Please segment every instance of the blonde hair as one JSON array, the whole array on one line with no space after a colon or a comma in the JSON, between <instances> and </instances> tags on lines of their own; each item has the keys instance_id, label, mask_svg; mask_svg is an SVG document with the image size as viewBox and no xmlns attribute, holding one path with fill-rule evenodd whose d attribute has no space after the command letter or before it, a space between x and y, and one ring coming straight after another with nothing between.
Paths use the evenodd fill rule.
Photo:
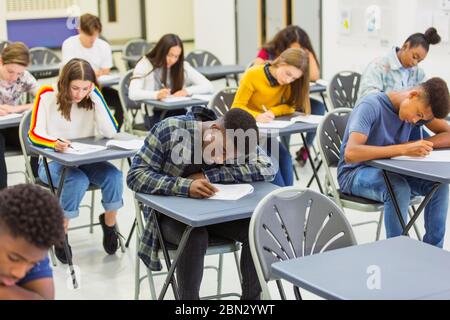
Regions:
<instances>
[{"instance_id":1,"label":"blonde hair","mask_svg":"<svg viewBox=\"0 0 450 320\"><path fill-rule=\"evenodd\" d=\"M30 55L28 47L24 43L20 42L14 42L16 43L9 44L2 50L1 55L2 63L3 65L10 64L16 64L27 67L30 62Z\"/></svg>"},{"instance_id":2,"label":"blonde hair","mask_svg":"<svg viewBox=\"0 0 450 320\"><path fill-rule=\"evenodd\" d=\"M294 81L290 85L290 96L287 102L287 104L295 106L297 110L307 114L311 114L311 107L309 97L309 55L305 50L298 48L289 48L282 52L278 58L271 62L271 65L276 68L283 65L283 64L292 66L302 71L302 76Z\"/></svg>"}]
</instances>

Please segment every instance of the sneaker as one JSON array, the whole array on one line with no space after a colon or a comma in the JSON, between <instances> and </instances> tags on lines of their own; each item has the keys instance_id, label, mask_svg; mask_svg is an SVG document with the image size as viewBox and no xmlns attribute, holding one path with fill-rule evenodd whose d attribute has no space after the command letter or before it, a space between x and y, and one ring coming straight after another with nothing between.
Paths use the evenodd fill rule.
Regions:
<instances>
[{"instance_id":1,"label":"sneaker","mask_svg":"<svg viewBox=\"0 0 450 320\"><path fill-rule=\"evenodd\" d=\"M59 261L63 264L68 264L68 258L64 249L64 245L62 244L59 246L55 246L54 249L55 255ZM66 233L66 242L68 246L69 250L70 257L72 257L72 250L70 244L69 246L68 237Z\"/></svg>"},{"instance_id":2,"label":"sneaker","mask_svg":"<svg viewBox=\"0 0 450 320\"><path fill-rule=\"evenodd\" d=\"M308 159L308 152L306 148L305 147L301 147L296 153L296 161L298 162L299 166L303 167Z\"/></svg>"},{"instance_id":3,"label":"sneaker","mask_svg":"<svg viewBox=\"0 0 450 320\"><path fill-rule=\"evenodd\" d=\"M111 255L114 254L117 250L119 241L118 234L114 226L111 227L106 225L105 221L105 217L104 213L99 216L99 220L102 227L103 233L103 246L106 252Z\"/></svg>"}]
</instances>

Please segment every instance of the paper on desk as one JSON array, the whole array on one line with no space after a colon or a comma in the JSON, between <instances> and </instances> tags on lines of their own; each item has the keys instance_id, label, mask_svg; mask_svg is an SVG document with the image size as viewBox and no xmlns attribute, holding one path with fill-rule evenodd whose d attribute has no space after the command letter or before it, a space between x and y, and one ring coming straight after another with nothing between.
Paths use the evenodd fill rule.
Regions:
<instances>
[{"instance_id":1,"label":"paper on desk","mask_svg":"<svg viewBox=\"0 0 450 320\"><path fill-rule=\"evenodd\" d=\"M107 149L107 147L105 146L94 145L81 143L77 142L72 142L71 144L71 148L68 148L63 152L68 154L83 155L88 154L100 151Z\"/></svg>"},{"instance_id":2,"label":"paper on desk","mask_svg":"<svg viewBox=\"0 0 450 320\"><path fill-rule=\"evenodd\" d=\"M432 162L450 162L450 150L433 150L428 156L422 157L414 157L404 156L394 157L390 159L399 160L415 161Z\"/></svg>"},{"instance_id":3,"label":"paper on desk","mask_svg":"<svg viewBox=\"0 0 450 320\"><path fill-rule=\"evenodd\" d=\"M293 122L289 121L278 120L274 120L270 122L257 122L257 124L258 128L263 129L279 129L287 127L293 124Z\"/></svg>"},{"instance_id":4,"label":"paper on desk","mask_svg":"<svg viewBox=\"0 0 450 320\"><path fill-rule=\"evenodd\" d=\"M161 100L164 102L170 103L175 102L179 102L191 100L191 97L182 97L170 96L164 99Z\"/></svg>"},{"instance_id":5,"label":"paper on desk","mask_svg":"<svg viewBox=\"0 0 450 320\"><path fill-rule=\"evenodd\" d=\"M227 184L229 185L221 184L213 184L219 191L212 197L211 197L207 199L218 200L237 200L249 194L253 193L254 189L253 185L247 184Z\"/></svg>"},{"instance_id":6,"label":"paper on desk","mask_svg":"<svg viewBox=\"0 0 450 320\"><path fill-rule=\"evenodd\" d=\"M106 143L106 147L109 149L134 150L138 150L141 149L144 143L143 139L122 140L118 140L112 139L114 140L110 140Z\"/></svg>"},{"instance_id":7,"label":"paper on desk","mask_svg":"<svg viewBox=\"0 0 450 320\"><path fill-rule=\"evenodd\" d=\"M300 122L312 124L320 124L324 117L325 116L317 115L299 115L301 116L297 116L290 119L291 122Z\"/></svg>"},{"instance_id":8,"label":"paper on desk","mask_svg":"<svg viewBox=\"0 0 450 320\"><path fill-rule=\"evenodd\" d=\"M12 114L3 115L5 116L0 116L0 120L7 120L11 119L20 118L23 116L23 113L10 113Z\"/></svg>"}]
</instances>

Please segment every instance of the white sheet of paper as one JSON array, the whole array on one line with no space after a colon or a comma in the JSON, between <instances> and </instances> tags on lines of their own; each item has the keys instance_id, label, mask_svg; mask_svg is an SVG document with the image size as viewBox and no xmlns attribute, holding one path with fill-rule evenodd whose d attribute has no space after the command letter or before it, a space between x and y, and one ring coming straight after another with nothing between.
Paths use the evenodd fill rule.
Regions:
<instances>
[{"instance_id":1,"label":"white sheet of paper","mask_svg":"<svg viewBox=\"0 0 450 320\"><path fill-rule=\"evenodd\" d=\"M133 150L137 150L141 149L144 143L143 139L122 140L118 140L112 139L114 140L110 140L106 143L106 147L112 149Z\"/></svg>"},{"instance_id":2,"label":"white sheet of paper","mask_svg":"<svg viewBox=\"0 0 450 320\"><path fill-rule=\"evenodd\" d=\"M8 114L4 116L0 116L0 120L6 120L18 118L20 118L24 115L21 113L10 113L12 114Z\"/></svg>"},{"instance_id":3,"label":"white sheet of paper","mask_svg":"<svg viewBox=\"0 0 450 320\"><path fill-rule=\"evenodd\" d=\"M178 102L191 100L191 97L180 97L170 96L164 99L161 100L164 102L170 103L174 102Z\"/></svg>"},{"instance_id":4,"label":"white sheet of paper","mask_svg":"<svg viewBox=\"0 0 450 320\"><path fill-rule=\"evenodd\" d=\"M257 122L257 124L258 128L263 129L279 129L287 127L293 124L293 122L289 121L278 120L274 120L270 122Z\"/></svg>"},{"instance_id":5,"label":"white sheet of paper","mask_svg":"<svg viewBox=\"0 0 450 320\"><path fill-rule=\"evenodd\" d=\"M252 185L248 184L227 184L229 185L221 184L213 184L219 191L212 197L211 197L207 199L218 200L237 200L247 195L252 193L254 191L254 187Z\"/></svg>"},{"instance_id":6,"label":"white sheet of paper","mask_svg":"<svg viewBox=\"0 0 450 320\"><path fill-rule=\"evenodd\" d=\"M450 162L450 150L433 150L428 156L422 157L414 157L404 156L394 157L390 159L399 160L413 161L434 162Z\"/></svg>"},{"instance_id":7,"label":"white sheet of paper","mask_svg":"<svg viewBox=\"0 0 450 320\"><path fill-rule=\"evenodd\" d=\"M294 117L289 121L294 122L301 122L313 124L320 124L324 117L325 116L317 115L302 115Z\"/></svg>"},{"instance_id":8,"label":"white sheet of paper","mask_svg":"<svg viewBox=\"0 0 450 320\"><path fill-rule=\"evenodd\" d=\"M72 142L71 145L72 148L67 148L65 152L63 153L79 155L83 155L100 151L105 150L108 148L105 146L94 145L81 143L77 142Z\"/></svg>"}]
</instances>

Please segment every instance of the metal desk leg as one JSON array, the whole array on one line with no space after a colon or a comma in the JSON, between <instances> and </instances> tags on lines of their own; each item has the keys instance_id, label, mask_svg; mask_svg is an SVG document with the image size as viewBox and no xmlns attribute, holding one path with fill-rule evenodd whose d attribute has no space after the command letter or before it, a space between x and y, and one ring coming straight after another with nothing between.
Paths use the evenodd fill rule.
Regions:
<instances>
[{"instance_id":1,"label":"metal desk leg","mask_svg":"<svg viewBox=\"0 0 450 320\"><path fill-rule=\"evenodd\" d=\"M137 224L137 222L136 218L135 218L131 229L125 245L126 248L128 248L134 232Z\"/></svg>"},{"instance_id":2,"label":"metal desk leg","mask_svg":"<svg viewBox=\"0 0 450 320\"><path fill-rule=\"evenodd\" d=\"M309 146L307 145L304 133L301 133L301 136L304 146L306 149L308 153L308 159L312 168L313 172L313 175L316 180L318 186L321 193L324 194L320 180L318 176L317 171L315 166L314 161L310 152Z\"/></svg>"},{"instance_id":3,"label":"metal desk leg","mask_svg":"<svg viewBox=\"0 0 450 320\"><path fill-rule=\"evenodd\" d=\"M325 97L323 93L324 92L320 92L320 95L323 101L323 103L325 107L326 112L329 112L328 106L327 106Z\"/></svg>"}]
</instances>

